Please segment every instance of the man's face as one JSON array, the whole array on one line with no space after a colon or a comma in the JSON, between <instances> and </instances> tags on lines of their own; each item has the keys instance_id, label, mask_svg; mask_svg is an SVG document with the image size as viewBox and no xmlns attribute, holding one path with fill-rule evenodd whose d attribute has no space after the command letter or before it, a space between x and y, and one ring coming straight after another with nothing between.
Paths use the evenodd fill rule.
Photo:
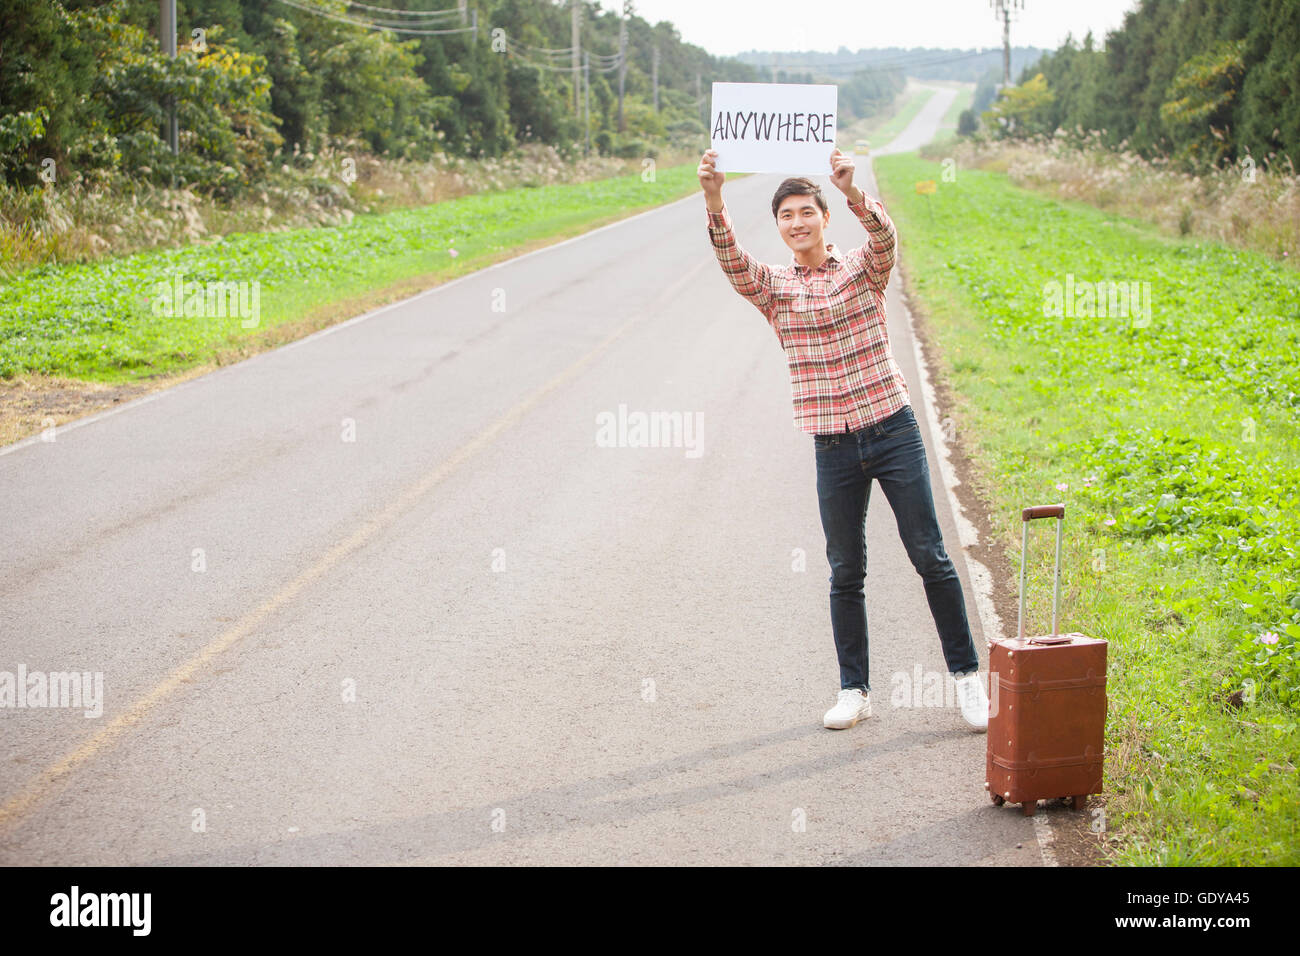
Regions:
<instances>
[{"instance_id":1,"label":"man's face","mask_svg":"<svg viewBox=\"0 0 1300 956\"><path fill-rule=\"evenodd\" d=\"M823 231L829 220L829 213L821 211L813 195L796 195L785 196L778 208L777 223L785 243L796 253L823 249Z\"/></svg>"}]
</instances>

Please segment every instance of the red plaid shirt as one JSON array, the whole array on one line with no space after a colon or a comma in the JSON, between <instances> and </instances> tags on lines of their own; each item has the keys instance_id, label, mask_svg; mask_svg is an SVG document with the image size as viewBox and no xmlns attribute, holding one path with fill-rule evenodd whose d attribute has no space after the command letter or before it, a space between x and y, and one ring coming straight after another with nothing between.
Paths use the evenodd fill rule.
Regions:
<instances>
[{"instance_id":1,"label":"red plaid shirt","mask_svg":"<svg viewBox=\"0 0 1300 956\"><path fill-rule=\"evenodd\" d=\"M821 434L858 430L883 419L911 403L904 378L890 351L883 296L895 259L896 229L881 204L864 194L862 203L848 205L868 232L869 241L845 254L829 242L827 259L812 271L794 261L784 268L759 263L737 244L728 210L708 214L709 236L719 261L732 286L765 315L787 355L791 381L795 426L806 433Z\"/></svg>"}]
</instances>

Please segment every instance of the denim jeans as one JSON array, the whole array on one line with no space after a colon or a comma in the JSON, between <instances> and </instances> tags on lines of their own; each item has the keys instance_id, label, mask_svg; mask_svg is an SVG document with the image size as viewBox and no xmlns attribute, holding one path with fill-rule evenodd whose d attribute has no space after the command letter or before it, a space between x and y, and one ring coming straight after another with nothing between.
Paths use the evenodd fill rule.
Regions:
<instances>
[{"instance_id":1,"label":"denim jeans","mask_svg":"<svg viewBox=\"0 0 1300 956\"><path fill-rule=\"evenodd\" d=\"M910 405L900 411L859 431L814 436L819 504L829 566L831 623L839 662L842 689L870 690L864 581L866 570L865 518L873 479L878 481L894 513L899 533L910 561L922 579L949 673L960 674L977 670L978 657L968 624L961 582L943 544L932 497L929 469L920 430ZM879 591L880 598L888 600L888 592Z\"/></svg>"}]
</instances>

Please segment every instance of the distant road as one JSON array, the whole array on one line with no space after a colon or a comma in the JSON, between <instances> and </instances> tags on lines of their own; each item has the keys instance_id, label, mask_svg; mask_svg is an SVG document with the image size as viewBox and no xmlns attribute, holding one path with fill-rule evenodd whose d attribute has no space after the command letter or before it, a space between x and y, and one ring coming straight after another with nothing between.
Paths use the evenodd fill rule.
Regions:
<instances>
[{"instance_id":1,"label":"distant road","mask_svg":"<svg viewBox=\"0 0 1300 956\"><path fill-rule=\"evenodd\" d=\"M890 143L872 152L877 156L913 151L934 139L944 116L959 92L957 88L945 86L931 86L924 84L916 84L922 88L935 90L935 94L927 100L911 123Z\"/></svg>"}]
</instances>

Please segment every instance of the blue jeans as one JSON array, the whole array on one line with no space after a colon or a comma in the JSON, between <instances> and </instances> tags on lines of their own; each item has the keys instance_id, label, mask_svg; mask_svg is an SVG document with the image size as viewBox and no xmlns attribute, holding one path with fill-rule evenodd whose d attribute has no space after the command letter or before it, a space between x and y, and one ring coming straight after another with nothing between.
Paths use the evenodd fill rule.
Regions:
<instances>
[{"instance_id":1,"label":"blue jeans","mask_svg":"<svg viewBox=\"0 0 1300 956\"><path fill-rule=\"evenodd\" d=\"M864 581L866 570L865 518L873 479L878 481L894 513L900 536L910 561L923 580L926 596L939 636L948 670L955 675L977 670L978 658L968 623L960 580L943 544L932 497L929 469L920 430L910 405L895 414L855 432L815 435L818 498L829 566L831 623L839 662L842 689L870 690Z\"/></svg>"}]
</instances>

